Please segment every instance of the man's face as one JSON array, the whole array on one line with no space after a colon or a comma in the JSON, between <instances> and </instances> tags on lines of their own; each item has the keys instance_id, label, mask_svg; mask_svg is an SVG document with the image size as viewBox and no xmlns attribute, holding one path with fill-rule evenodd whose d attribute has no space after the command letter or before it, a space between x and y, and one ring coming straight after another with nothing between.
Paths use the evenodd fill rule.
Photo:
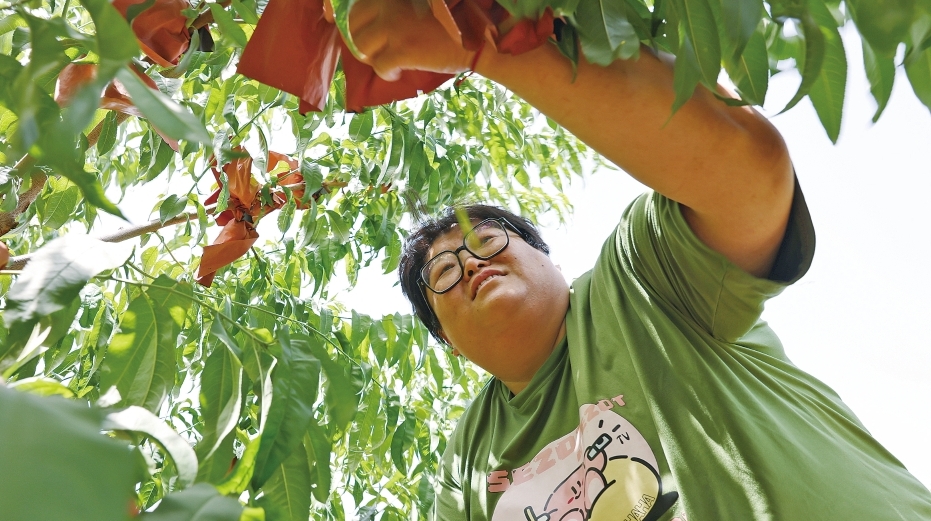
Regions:
<instances>
[{"instance_id":1,"label":"man's face","mask_svg":"<svg viewBox=\"0 0 931 521\"><path fill-rule=\"evenodd\" d=\"M426 289L427 298L441 324L441 332L453 347L467 358L503 380L512 372L535 362L540 356L535 346L541 342L527 336L550 331L555 319L557 331L566 312L568 287L561 273L546 254L532 247L509 229L510 243L501 253L487 260L478 259L464 249L459 254L463 267L463 278L445 294L436 294ZM463 244L463 233L457 225L438 238L427 252L427 260L443 251L454 251Z\"/></svg>"}]
</instances>

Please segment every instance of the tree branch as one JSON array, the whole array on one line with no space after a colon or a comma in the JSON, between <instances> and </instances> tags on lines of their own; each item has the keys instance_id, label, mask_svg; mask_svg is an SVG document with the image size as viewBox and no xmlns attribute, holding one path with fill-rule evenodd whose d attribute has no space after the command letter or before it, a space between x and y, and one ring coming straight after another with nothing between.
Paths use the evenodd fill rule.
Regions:
<instances>
[{"instance_id":1,"label":"tree branch","mask_svg":"<svg viewBox=\"0 0 931 521\"><path fill-rule=\"evenodd\" d=\"M0 237L4 236L18 225L17 218L25 212L36 199L44 187L48 177L42 170L33 170L30 177L30 189L19 195L16 208L10 212L0 212ZM27 154L13 167L13 171L21 177L28 171L33 169L36 162L35 158ZM101 120L87 136L89 147L97 144L105 121ZM117 126L130 116L123 113L117 113Z\"/></svg>"},{"instance_id":2,"label":"tree branch","mask_svg":"<svg viewBox=\"0 0 931 521\"><path fill-rule=\"evenodd\" d=\"M153 232L163 228L179 224L198 217L198 212L187 213L181 214L168 220L163 223L157 219L144 224L120 229L112 233L97 237L98 240L105 242L117 243L140 236L144 234ZM28 254L20 256L11 257L6 267L9 270L18 270L23 268L30 260L33 254ZM206 209L206 213L211 215L214 211L214 207Z\"/></svg>"},{"instance_id":3,"label":"tree branch","mask_svg":"<svg viewBox=\"0 0 931 521\"><path fill-rule=\"evenodd\" d=\"M192 23L191 27L196 30L201 28L209 24L214 22L213 14L209 9L198 16ZM224 1L218 2L222 7L226 8L232 3L231 0L222 0Z\"/></svg>"},{"instance_id":4,"label":"tree branch","mask_svg":"<svg viewBox=\"0 0 931 521\"><path fill-rule=\"evenodd\" d=\"M28 209L41 192L47 180L47 175L41 170L34 170L30 177L30 188L19 196L15 209L10 212L0 212L0 237L4 236L17 226L17 218ZM35 160L25 161L32 156L27 155L16 164L15 170L19 170L24 162L30 163L29 169Z\"/></svg>"}]
</instances>

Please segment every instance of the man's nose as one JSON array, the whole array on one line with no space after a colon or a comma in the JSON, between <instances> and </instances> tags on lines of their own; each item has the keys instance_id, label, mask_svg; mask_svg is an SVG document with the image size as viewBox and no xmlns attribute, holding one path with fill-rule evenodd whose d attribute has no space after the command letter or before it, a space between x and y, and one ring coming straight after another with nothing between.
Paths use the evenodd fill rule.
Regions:
<instances>
[{"instance_id":1,"label":"man's nose","mask_svg":"<svg viewBox=\"0 0 931 521\"><path fill-rule=\"evenodd\" d=\"M480 268L487 265L487 260L480 259L467 250L464 250L459 253L463 268L464 278L471 278L478 270ZM466 256L463 258L463 253Z\"/></svg>"}]
</instances>

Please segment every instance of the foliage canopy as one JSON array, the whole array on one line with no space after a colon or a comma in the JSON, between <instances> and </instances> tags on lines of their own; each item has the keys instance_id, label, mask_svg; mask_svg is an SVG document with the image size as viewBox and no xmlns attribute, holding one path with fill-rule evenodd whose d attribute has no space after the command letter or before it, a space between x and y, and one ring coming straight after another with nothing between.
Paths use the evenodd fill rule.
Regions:
<instances>
[{"instance_id":1,"label":"foliage canopy","mask_svg":"<svg viewBox=\"0 0 931 521\"><path fill-rule=\"evenodd\" d=\"M104 0L27 0L0 5L0 235L14 257L0 278L4 323L0 331L0 373L11 389L67 399L31 407L0 383L0 404L28 419L20 438L61 446L60 465L89 465L69 456L93 447L117 469L97 482L134 488L133 506L153 520L184 518L197 511L217 519L426 519L432 503L432 479L448 433L483 376L436 349L422 324L406 313L374 318L345 308L334 295L333 279L341 272L354 285L359 270L376 263L386 274L396 270L405 232L420 216L469 199L508 205L526 215L570 209L561 191L593 156L584 145L501 88L476 78L409 100L353 113L345 111L346 76L339 70L321 111L302 114L298 98L234 72L267 4L253 0L190 4L183 0L108 3ZM714 86L723 68L744 103L763 104L771 75L797 68L802 81L787 110L808 95L832 141L838 138L846 86L846 60L838 27L851 19L863 37L865 64L879 118L889 98L898 62L922 103L931 107L931 0L620 0L525 0L501 3L518 19L556 15L554 44L571 60L585 59L600 64L637 57L643 43L676 55L674 112L699 84ZM153 222L94 239L87 236L101 213L153 218ZM103 429L132 447L136 472L108 445L87 435ZM154 47L146 32L171 24L180 41L174 53ZM353 0L333 0L336 25L343 31ZM77 505L73 494L39 500L45 505ZM100 519L121 516L107 503ZM50 487L41 474L22 478ZM215 219L224 227L211 246ZM0 460L17 448L0 444Z\"/></svg>"}]
</instances>

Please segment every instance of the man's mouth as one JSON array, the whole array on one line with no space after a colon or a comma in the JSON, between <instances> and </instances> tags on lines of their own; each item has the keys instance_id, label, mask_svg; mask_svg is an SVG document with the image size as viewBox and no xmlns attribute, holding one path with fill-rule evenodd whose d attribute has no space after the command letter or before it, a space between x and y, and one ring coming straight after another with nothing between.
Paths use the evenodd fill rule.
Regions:
<instances>
[{"instance_id":1,"label":"man's mouth","mask_svg":"<svg viewBox=\"0 0 931 521\"><path fill-rule=\"evenodd\" d=\"M493 279L498 277L503 276L503 274L497 273L489 273L488 275L480 274L478 278L477 283L473 292L472 298L474 299L477 295L480 289L489 281Z\"/></svg>"}]
</instances>

